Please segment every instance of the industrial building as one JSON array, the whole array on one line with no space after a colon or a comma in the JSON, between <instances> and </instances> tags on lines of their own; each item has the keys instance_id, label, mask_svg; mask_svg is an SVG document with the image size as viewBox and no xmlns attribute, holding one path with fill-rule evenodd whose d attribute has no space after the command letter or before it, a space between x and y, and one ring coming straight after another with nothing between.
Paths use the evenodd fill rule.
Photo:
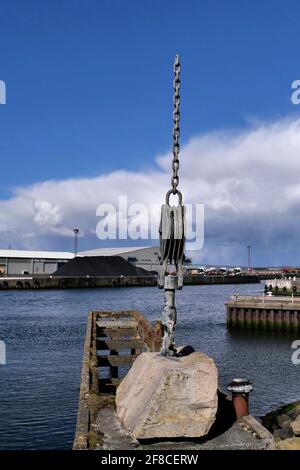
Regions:
<instances>
[{"instance_id":1,"label":"industrial building","mask_svg":"<svg viewBox=\"0 0 300 470\"><path fill-rule=\"evenodd\" d=\"M82 256L120 256L131 263L138 267L151 271L157 271L159 264L159 248L155 246L149 246L147 247L128 247L106 248L102 248L81 252L77 255Z\"/></svg>"},{"instance_id":2,"label":"industrial building","mask_svg":"<svg viewBox=\"0 0 300 470\"><path fill-rule=\"evenodd\" d=\"M158 246L148 246L146 247L129 247L107 248L102 248L81 252L80 251L79 256L120 256L131 263L138 267L151 271L158 271L159 265L160 264L159 255L160 254ZM188 265L192 262L191 258L185 257L184 264Z\"/></svg>"},{"instance_id":3,"label":"industrial building","mask_svg":"<svg viewBox=\"0 0 300 470\"><path fill-rule=\"evenodd\" d=\"M36 275L51 274L59 268L64 263L75 257L73 253L65 252L37 251L17 250L9 249L11 250L0 250L0 273L2 276L27 275Z\"/></svg>"},{"instance_id":4,"label":"industrial building","mask_svg":"<svg viewBox=\"0 0 300 470\"><path fill-rule=\"evenodd\" d=\"M74 254L69 252L34 251L18 250L9 249L11 250L0 250L0 275L4 276L31 275L49 275L53 273L63 264L74 258ZM146 247L130 247L102 248L79 252L76 256L120 256L137 267L152 271L158 271L159 263L159 248L156 246L150 246ZM191 259L186 256L184 264L188 265L191 263Z\"/></svg>"}]
</instances>

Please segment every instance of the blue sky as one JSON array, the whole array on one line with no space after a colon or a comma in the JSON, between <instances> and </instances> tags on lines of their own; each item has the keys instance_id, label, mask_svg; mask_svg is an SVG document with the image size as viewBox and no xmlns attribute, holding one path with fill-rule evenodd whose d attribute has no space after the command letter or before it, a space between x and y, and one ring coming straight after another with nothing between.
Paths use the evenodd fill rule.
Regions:
<instances>
[{"instance_id":1,"label":"blue sky","mask_svg":"<svg viewBox=\"0 0 300 470\"><path fill-rule=\"evenodd\" d=\"M258 122L274 122L286 118L297 120L300 116L300 108L291 104L291 82L300 78L298 53L300 22L300 4L296 1L197 1L115 0L11 1L2 0L0 36L0 79L7 83L7 104L0 107L0 199L5 202L15 197L16 188L29 188L37 182L75 178L93 178L122 169L134 172L160 171L156 158L168 152L171 142L172 65L175 53L180 52L182 66L182 143L187 145L194 138L216 132L242 132ZM66 248L70 242L57 236L39 240L54 248ZM5 234L0 241L4 248L8 238L9 226ZM27 243L12 236L19 248ZM84 247L96 245L96 240L89 240Z\"/></svg>"}]
</instances>

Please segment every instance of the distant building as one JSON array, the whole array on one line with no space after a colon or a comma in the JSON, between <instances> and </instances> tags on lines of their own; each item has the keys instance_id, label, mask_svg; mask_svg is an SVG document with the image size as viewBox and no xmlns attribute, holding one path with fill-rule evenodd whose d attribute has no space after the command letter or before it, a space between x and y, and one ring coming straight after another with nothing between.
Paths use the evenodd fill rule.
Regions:
<instances>
[{"instance_id":1,"label":"distant building","mask_svg":"<svg viewBox=\"0 0 300 470\"><path fill-rule=\"evenodd\" d=\"M51 274L59 268L64 263L75 257L73 253L63 252L39 251L14 250L0 250L0 272L1 276L28 275L36 274L35 275Z\"/></svg>"},{"instance_id":2,"label":"distant building","mask_svg":"<svg viewBox=\"0 0 300 470\"><path fill-rule=\"evenodd\" d=\"M152 271L152 270L157 271L159 263L159 248L155 246L148 246L146 247L129 247L107 248L103 248L95 249L78 253L78 256L120 256L136 266Z\"/></svg>"},{"instance_id":3,"label":"distant building","mask_svg":"<svg viewBox=\"0 0 300 470\"><path fill-rule=\"evenodd\" d=\"M81 252L77 256L120 256L131 263L138 267L151 271L158 271L160 263L159 256L160 254L158 246L149 246L145 247L129 247L107 248L102 248ZM193 261L187 257L185 259L185 264L189 264Z\"/></svg>"}]
</instances>

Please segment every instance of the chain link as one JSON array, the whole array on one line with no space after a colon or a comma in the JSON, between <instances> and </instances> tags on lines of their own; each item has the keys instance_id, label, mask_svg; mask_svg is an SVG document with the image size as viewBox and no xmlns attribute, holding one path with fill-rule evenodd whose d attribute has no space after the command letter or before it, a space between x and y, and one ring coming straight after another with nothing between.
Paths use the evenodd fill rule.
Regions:
<instances>
[{"instance_id":1,"label":"chain link","mask_svg":"<svg viewBox=\"0 0 300 470\"><path fill-rule=\"evenodd\" d=\"M179 123L180 119L180 113L179 109L180 101L180 97L179 93L180 87L180 81L179 74L180 76L181 66L179 60L179 56L177 53L175 60L173 68L174 74L173 86L174 90L173 103L174 107L173 114L173 158L172 167L173 173L171 181L172 189L173 194L177 194L178 190L177 189L179 182L178 169L179 171L179 155L180 147L179 143L180 131Z\"/></svg>"}]
</instances>

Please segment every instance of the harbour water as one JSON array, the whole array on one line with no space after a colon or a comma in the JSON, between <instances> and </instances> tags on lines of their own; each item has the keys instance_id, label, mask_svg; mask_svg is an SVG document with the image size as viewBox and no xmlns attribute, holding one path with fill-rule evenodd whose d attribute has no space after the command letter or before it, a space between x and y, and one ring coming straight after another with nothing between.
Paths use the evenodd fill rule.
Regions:
<instances>
[{"instance_id":1,"label":"harbour water","mask_svg":"<svg viewBox=\"0 0 300 470\"><path fill-rule=\"evenodd\" d=\"M163 292L153 287L142 288L61 290L35 291L0 291L0 340L5 341L7 350L7 365L0 365L0 449L71 449L75 428L83 345L88 310L114 310L137 309L151 320L159 319L163 301ZM262 285L243 285L187 286L177 294L178 320L176 335L178 345L189 344L215 358L220 374L220 386L224 388L233 377L241 376L252 379L255 389L250 398L251 412L256 416L260 416L282 404L300 399L299 381L300 377L300 366L293 365L291 359L292 351L291 344L298 334L246 331L227 332L224 302L233 294L255 294L264 290Z\"/></svg>"}]
</instances>

